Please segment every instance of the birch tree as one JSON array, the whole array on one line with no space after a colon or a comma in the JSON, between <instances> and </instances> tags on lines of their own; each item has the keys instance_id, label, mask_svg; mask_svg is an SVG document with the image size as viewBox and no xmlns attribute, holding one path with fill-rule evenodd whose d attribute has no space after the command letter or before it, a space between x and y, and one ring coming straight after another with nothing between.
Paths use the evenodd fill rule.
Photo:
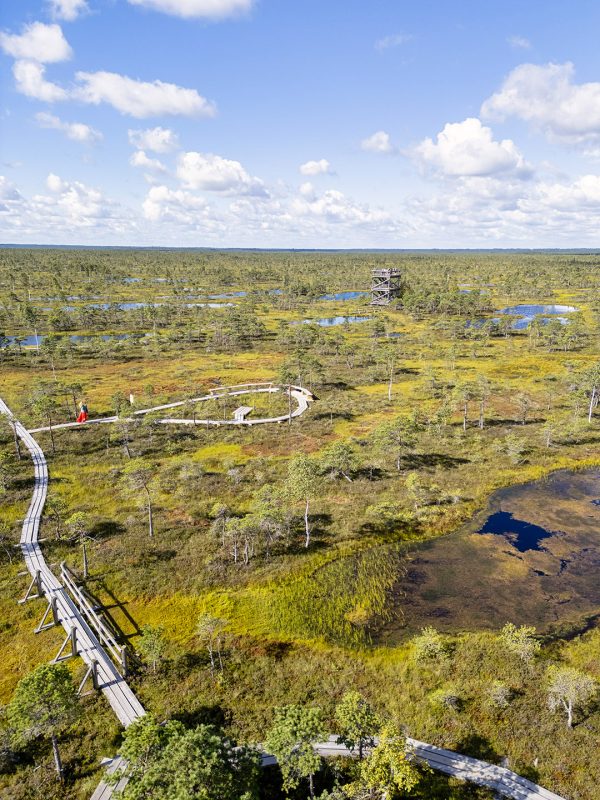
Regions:
<instances>
[{"instance_id":1,"label":"birch tree","mask_svg":"<svg viewBox=\"0 0 600 800\"><path fill-rule=\"evenodd\" d=\"M153 501L151 490L151 483L154 473L153 467L141 459L133 459L124 467L123 474L135 496L139 499L141 495L143 505L147 511L149 535L152 539L154 532Z\"/></svg>"},{"instance_id":2,"label":"birch tree","mask_svg":"<svg viewBox=\"0 0 600 800\"><path fill-rule=\"evenodd\" d=\"M566 723L568 728L572 728L574 711L585 706L594 696L598 687L595 681L588 675L574 668L566 666L552 666L547 670L548 692L548 705L551 711L558 709L563 710L566 716Z\"/></svg>"},{"instance_id":3,"label":"birch tree","mask_svg":"<svg viewBox=\"0 0 600 800\"><path fill-rule=\"evenodd\" d=\"M311 539L311 530L309 522L310 503L319 486L319 478L314 460L305 454L298 454L291 459L288 464L288 473L286 485L289 494L292 499L304 503L305 548L309 547Z\"/></svg>"}]
</instances>

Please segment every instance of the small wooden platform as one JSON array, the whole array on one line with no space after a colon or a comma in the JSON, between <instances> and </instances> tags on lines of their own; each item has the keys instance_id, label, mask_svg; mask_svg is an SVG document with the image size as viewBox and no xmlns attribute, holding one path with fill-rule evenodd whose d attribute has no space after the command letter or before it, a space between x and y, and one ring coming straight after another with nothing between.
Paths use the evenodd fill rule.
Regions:
<instances>
[{"instance_id":1,"label":"small wooden platform","mask_svg":"<svg viewBox=\"0 0 600 800\"><path fill-rule=\"evenodd\" d=\"M234 418L236 422L241 422L250 414L253 409L253 407L246 406L242 406L235 409L234 414Z\"/></svg>"}]
</instances>

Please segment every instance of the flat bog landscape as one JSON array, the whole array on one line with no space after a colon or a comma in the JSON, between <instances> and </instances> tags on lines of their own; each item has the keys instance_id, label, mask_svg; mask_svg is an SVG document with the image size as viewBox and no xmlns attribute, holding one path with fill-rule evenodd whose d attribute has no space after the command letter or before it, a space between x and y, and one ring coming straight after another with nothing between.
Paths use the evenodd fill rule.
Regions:
<instances>
[{"instance_id":1,"label":"flat bog landscape","mask_svg":"<svg viewBox=\"0 0 600 800\"><path fill-rule=\"evenodd\" d=\"M379 714L399 721L411 737L496 763L506 757L511 768L567 797L594 798L598 713L592 699L577 708L574 729L546 704L547 671L558 664L589 677L598 675L600 435L594 398L600 275L595 254L416 254L3 249L2 256L2 400L37 440L49 464L49 485L39 533L41 553L56 574L66 573L102 621L101 634L127 652L127 683L147 713L188 726L214 725L239 743L263 742L276 706L318 704L329 732L337 728L335 707L348 690L357 688ZM7 704L26 674L55 657L63 640L56 627L34 633L46 607L39 599L16 605L28 587L18 543L34 483L25 441L18 454L9 419L2 426L2 699ZM101 692L79 700L86 712L60 736L67 777L57 785L49 764L40 788L28 757L44 762L44 753L7 755L1 778L7 797L91 795L101 776L100 760L119 750L119 723ZM522 303L559 306L569 323L503 327L493 321L497 310ZM369 305L372 265L402 270L402 297L385 308ZM421 776L417 797L486 796L486 791L434 774ZM84 678L85 660L66 661L76 683ZM316 777L324 788L336 781L329 767ZM367 318L328 328L317 320ZM223 294L219 308L202 301ZM85 404L88 422L75 422ZM487 291L461 292L464 283Z\"/></svg>"},{"instance_id":2,"label":"flat bog landscape","mask_svg":"<svg viewBox=\"0 0 600 800\"><path fill-rule=\"evenodd\" d=\"M3 0L0 14L0 800L600 800L600 3L538 0L396 2L341 0Z\"/></svg>"}]
</instances>

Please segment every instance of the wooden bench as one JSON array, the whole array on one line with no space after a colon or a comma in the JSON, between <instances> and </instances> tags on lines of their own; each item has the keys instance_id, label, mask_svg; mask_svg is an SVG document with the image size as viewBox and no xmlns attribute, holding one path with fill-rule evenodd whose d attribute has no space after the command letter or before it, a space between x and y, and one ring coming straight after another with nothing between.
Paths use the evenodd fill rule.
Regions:
<instances>
[{"instance_id":1,"label":"wooden bench","mask_svg":"<svg viewBox=\"0 0 600 800\"><path fill-rule=\"evenodd\" d=\"M254 408L247 406L242 406L235 409L234 414L234 418L236 422L243 422L245 419L251 412Z\"/></svg>"}]
</instances>

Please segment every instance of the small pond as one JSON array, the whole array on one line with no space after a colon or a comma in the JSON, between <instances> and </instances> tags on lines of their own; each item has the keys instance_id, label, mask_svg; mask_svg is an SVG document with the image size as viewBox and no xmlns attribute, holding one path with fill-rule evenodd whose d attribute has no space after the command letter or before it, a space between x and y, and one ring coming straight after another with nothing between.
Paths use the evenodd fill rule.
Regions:
<instances>
[{"instance_id":1,"label":"small pond","mask_svg":"<svg viewBox=\"0 0 600 800\"><path fill-rule=\"evenodd\" d=\"M600 502L600 469L578 472L558 471L545 480L507 488L492 494L488 508L456 533L413 546L399 553L399 577L390 595L388 621L381 625L376 641L391 644L412 635L428 624L447 632L480 629L498 629L507 621L535 626L542 632L584 630L588 621L600 614Z\"/></svg>"},{"instance_id":2,"label":"small pond","mask_svg":"<svg viewBox=\"0 0 600 800\"><path fill-rule=\"evenodd\" d=\"M120 310L126 311L147 308L159 307L166 304L164 303L138 302L126 302L122 303L116 303L112 305ZM219 303L203 302L193 303L187 302L182 305L188 308L198 307L221 308L236 305L233 303ZM103 310L107 310L111 308L111 304L105 303L101 304L91 304L84 307L88 308ZM70 311L74 311L75 307L67 307L66 310Z\"/></svg>"},{"instance_id":3,"label":"small pond","mask_svg":"<svg viewBox=\"0 0 600 800\"><path fill-rule=\"evenodd\" d=\"M499 310L499 313L511 315L527 316L546 315L556 315L576 312L580 310L575 307L564 305L557 305L553 304L547 305L525 304L514 305Z\"/></svg>"},{"instance_id":4,"label":"small pond","mask_svg":"<svg viewBox=\"0 0 600 800\"><path fill-rule=\"evenodd\" d=\"M246 297L248 293L245 291L231 291L229 292L206 295L211 299L241 298ZM278 295L282 294L282 289L271 289L266 291L266 293L272 295Z\"/></svg>"},{"instance_id":5,"label":"small pond","mask_svg":"<svg viewBox=\"0 0 600 800\"><path fill-rule=\"evenodd\" d=\"M370 293L366 291L358 291L352 290L350 291L343 291L335 293L322 295L318 300L325 301L346 301L355 299L366 296Z\"/></svg>"},{"instance_id":6,"label":"small pond","mask_svg":"<svg viewBox=\"0 0 600 800\"><path fill-rule=\"evenodd\" d=\"M322 327L330 327L339 325L369 321L372 317L354 316L338 316L334 317L314 319L306 319L299 321L295 321L291 323L292 325L305 324L316 324Z\"/></svg>"},{"instance_id":7,"label":"small pond","mask_svg":"<svg viewBox=\"0 0 600 800\"><path fill-rule=\"evenodd\" d=\"M536 317L542 316L541 322L546 325L550 320L544 317L552 317L561 324L565 325L569 323L568 318L559 315L576 312L580 310L573 306L550 304L546 305L538 304L518 304L520 305L511 306L498 310L501 314L521 317L512 324L512 329L517 330L526 329Z\"/></svg>"},{"instance_id":8,"label":"small pond","mask_svg":"<svg viewBox=\"0 0 600 800\"><path fill-rule=\"evenodd\" d=\"M522 330L527 328L536 318L541 325L546 325L552 322L557 322L563 325L568 325L570 322L569 318L560 316L548 317L538 317L534 315L515 319L509 327L513 330ZM483 327L486 323L491 322L497 325L501 323L501 318L481 318L467 321L466 327L470 327L479 328Z\"/></svg>"},{"instance_id":9,"label":"small pond","mask_svg":"<svg viewBox=\"0 0 600 800\"><path fill-rule=\"evenodd\" d=\"M78 335L74 334L66 336L58 335L58 338L64 339L68 338L72 343L81 343L93 340L112 341L110 340L118 341L136 337L129 334L109 334L91 335L87 334ZM36 339L34 335L27 335L29 336L18 337L22 347L29 348L36 347ZM46 337L43 333L37 336L40 347ZM13 336L7 336L8 342L7 346L14 343L17 337ZM138 334L136 338L142 338L147 334Z\"/></svg>"}]
</instances>

